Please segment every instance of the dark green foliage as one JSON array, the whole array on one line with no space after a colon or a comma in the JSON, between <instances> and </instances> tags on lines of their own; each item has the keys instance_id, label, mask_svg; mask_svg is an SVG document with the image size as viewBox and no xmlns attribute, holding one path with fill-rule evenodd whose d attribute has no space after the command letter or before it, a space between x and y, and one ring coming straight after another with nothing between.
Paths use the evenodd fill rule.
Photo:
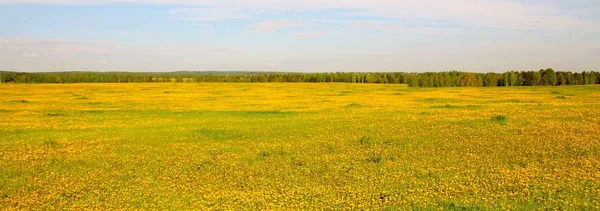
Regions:
<instances>
[{"instance_id":1,"label":"dark green foliage","mask_svg":"<svg viewBox=\"0 0 600 211\"><path fill-rule=\"evenodd\" d=\"M103 72L61 72L39 73L9 72L2 72L1 83L129 83L152 82L160 83L187 82L220 82L251 83L274 82L297 82L320 83L354 83L407 84L411 87L448 87L471 86L475 87L488 86L540 86L573 85L600 84L600 73L591 71L578 73L558 71L548 68L537 71L511 71L503 73L474 73L454 71L444 72L404 73L399 72L373 73L346 73L342 72L328 73L288 73L266 72L179 72L163 73ZM349 94L343 92L339 95Z\"/></svg>"}]
</instances>

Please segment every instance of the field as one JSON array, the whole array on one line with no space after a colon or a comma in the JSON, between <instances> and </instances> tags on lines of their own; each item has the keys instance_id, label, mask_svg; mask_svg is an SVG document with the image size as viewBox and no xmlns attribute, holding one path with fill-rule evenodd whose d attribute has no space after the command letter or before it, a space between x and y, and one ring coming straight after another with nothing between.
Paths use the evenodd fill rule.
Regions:
<instances>
[{"instance_id":1,"label":"field","mask_svg":"<svg viewBox=\"0 0 600 211\"><path fill-rule=\"evenodd\" d=\"M78 84L56 85L0 84L0 209L235 209L547 209L600 209L600 86L464 88L409 88L403 85L270 83L259 84L197 83L147 84Z\"/></svg>"}]
</instances>

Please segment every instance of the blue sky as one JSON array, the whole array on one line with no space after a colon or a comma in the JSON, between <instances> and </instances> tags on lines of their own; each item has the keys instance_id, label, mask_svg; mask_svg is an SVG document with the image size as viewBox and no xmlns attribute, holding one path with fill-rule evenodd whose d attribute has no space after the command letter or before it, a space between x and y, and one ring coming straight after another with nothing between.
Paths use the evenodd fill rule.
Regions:
<instances>
[{"instance_id":1,"label":"blue sky","mask_svg":"<svg viewBox=\"0 0 600 211\"><path fill-rule=\"evenodd\" d=\"M290 71L298 72L383 71L413 72L459 70L477 72L498 72L510 70L533 70L550 67L561 70L579 71L600 70L600 4L595 0L417 0L374 0L370 1L348 0L306 0L302 1L266 0L223 0L217 1L187 0L0 0L0 69L31 72L48 71Z\"/></svg>"}]
</instances>

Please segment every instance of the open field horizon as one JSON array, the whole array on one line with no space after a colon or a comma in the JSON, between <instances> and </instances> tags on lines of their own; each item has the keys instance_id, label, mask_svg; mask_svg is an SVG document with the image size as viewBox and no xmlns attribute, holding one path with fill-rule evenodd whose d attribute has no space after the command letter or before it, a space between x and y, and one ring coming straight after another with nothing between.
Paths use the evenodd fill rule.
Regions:
<instances>
[{"instance_id":1,"label":"open field horizon","mask_svg":"<svg viewBox=\"0 0 600 211\"><path fill-rule=\"evenodd\" d=\"M371 1L349 0L0 0L0 185L0 210L600 210L600 38L600 5L598 0L383 0Z\"/></svg>"},{"instance_id":2,"label":"open field horizon","mask_svg":"<svg viewBox=\"0 0 600 211\"><path fill-rule=\"evenodd\" d=\"M437 209L544 209L591 210L600 208L600 86L420 88L409 88L405 85L386 84L228 83L136 83L132 84L0 84L0 209Z\"/></svg>"}]
</instances>

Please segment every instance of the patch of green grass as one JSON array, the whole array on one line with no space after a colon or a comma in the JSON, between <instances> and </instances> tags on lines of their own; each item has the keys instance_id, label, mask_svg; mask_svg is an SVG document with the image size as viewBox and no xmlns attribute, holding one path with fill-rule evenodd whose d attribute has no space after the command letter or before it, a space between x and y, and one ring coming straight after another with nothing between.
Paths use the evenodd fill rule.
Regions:
<instances>
[{"instance_id":1,"label":"patch of green grass","mask_svg":"<svg viewBox=\"0 0 600 211\"><path fill-rule=\"evenodd\" d=\"M511 99L507 99L505 100L495 100L491 102L496 103L535 103L538 101L532 100L527 100Z\"/></svg>"},{"instance_id":2,"label":"patch of green grass","mask_svg":"<svg viewBox=\"0 0 600 211\"><path fill-rule=\"evenodd\" d=\"M68 93L70 94L74 97L78 97L83 95L81 95L76 93L70 92Z\"/></svg>"},{"instance_id":3,"label":"patch of green grass","mask_svg":"<svg viewBox=\"0 0 600 211\"><path fill-rule=\"evenodd\" d=\"M501 124L504 125L508 124L508 117L504 115L498 115L491 118L492 122L493 121Z\"/></svg>"},{"instance_id":4,"label":"patch of green grass","mask_svg":"<svg viewBox=\"0 0 600 211\"><path fill-rule=\"evenodd\" d=\"M449 109L469 110L474 110L483 109L486 107L479 105L474 105L460 106L448 104L444 105L439 105L431 106L431 108Z\"/></svg>"},{"instance_id":5,"label":"patch of green grass","mask_svg":"<svg viewBox=\"0 0 600 211\"><path fill-rule=\"evenodd\" d=\"M200 101L214 101L218 100L218 98L212 97L207 97L209 98L204 98Z\"/></svg>"},{"instance_id":6,"label":"patch of green grass","mask_svg":"<svg viewBox=\"0 0 600 211\"><path fill-rule=\"evenodd\" d=\"M59 146L58 142L54 140L47 140L43 142L42 145L45 146L53 148Z\"/></svg>"},{"instance_id":7,"label":"patch of green grass","mask_svg":"<svg viewBox=\"0 0 600 211\"><path fill-rule=\"evenodd\" d=\"M403 145L407 143L407 142L408 141L390 137L384 138L375 138L367 136L363 136L358 139L358 144L364 146L368 147L381 146L388 146L393 145L398 146Z\"/></svg>"},{"instance_id":8,"label":"patch of green grass","mask_svg":"<svg viewBox=\"0 0 600 211\"><path fill-rule=\"evenodd\" d=\"M268 151L264 151L258 154L263 157L268 157L272 156L272 153Z\"/></svg>"},{"instance_id":9,"label":"patch of green grass","mask_svg":"<svg viewBox=\"0 0 600 211\"><path fill-rule=\"evenodd\" d=\"M560 96L555 97L558 99L566 99L567 97L562 95Z\"/></svg>"},{"instance_id":10,"label":"patch of green grass","mask_svg":"<svg viewBox=\"0 0 600 211\"><path fill-rule=\"evenodd\" d=\"M210 160L205 160L198 162L194 167L195 170L208 170L216 165L214 161Z\"/></svg>"},{"instance_id":11,"label":"patch of green grass","mask_svg":"<svg viewBox=\"0 0 600 211\"><path fill-rule=\"evenodd\" d=\"M485 107L481 105L468 105L467 104L466 109L472 109L470 110L478 109L482 109Z\"/></svg>"},{"instance_id":12,"label":"patch of green grass","mask_svg":"<svg viewBox=\"0 0 600 211\"><path fill-rule=\"evenodd\" d=\"M299 113L297 112L289 111L269 110L266 110L262 111L237 111L227 112L235 116L254 117L283 117L296 115Z\"/></svg>"},{"instance_id":13,"label":"patch of green grass","mask_svg":"<svg viewBox=\"0 0 600 211\"><path fill-rule=\"evenodd\" d=\"M438 204L439 208L443 210L457 211L468 210L486 210L481 207L476 205L472 205L464 204L453 202L439 201Z\"/></svg>"},{"instance_id":14,"label":"patch of green grass","mask_svg":"<svg viewBox=\"0 0 600 211\"><path fill-rule=\"evenodd\" d=\"M19 103L29 103L30 101L22 99L23 100L13 100L10 102Z\"/></svg>"},{"instance_id":15,"label":"patch of green grass","mask_svg":"<svg viewBox=\"0 0 600 211\"><path fill-rule=\"evenodd\" d=\"M64 114L58 113L49 113L45 115L51 117L64 116Z\"/></svg>"},{"instance_id":16,"label":"patch of green grass","mask_svg":"<svg viewBox=\"0 0 600 211\"><path fill-rule=\"evenodd\" d=\"M363 137L360 137L358 141L360 145L370 146L373 145L374 142L373 141L370 137L365 136L361 136Z\"/></svg>"},{"instance_id":17,"label":"patch of green grass","mask_svg":"<svg viewBox=\"0 0 600 211\"><path fill-rule=\"evenodd\" d=\"M221 141L226 140L238 139L242 137L240 134L230 130L212 129L200 129L196 130L193 136L197 138L201 137L213 140L217 140Z\"/></svg>"},{"instance_id":18,"label":"patch of green grass","mask_svg":"<svg viewBox=\"0 0 600 211\"><path fill-rule=\"evenodd\" d=\"M362 107L362 105L357 103L353 103L346 105L345 108L348 109L353 109Z\"/></svg>"},{"instance_id":19,"label":"patch of green grass","mask_svg":"<svg viewBox=\"0 0 600 211\"><path fill-rule=\"evenodd\" d=\"M452 109L456 109L461 108L460 106L456 106L449 104L445 104L447 105L441 105L431 106L431 108L439 108Z\"/></svg>"},{"instance_id":20,"label":"patch of green grass","mask_svg":"<svg viewBox=\"0 0 600 211\"><path fill-rule=\"evenodd\" d=\"M102 114L108 112L104 110L84 110L80 112L82 112L82 113L97 114Z\"/></svg>"},{"instance_id":21,"label":"patch of green grass","mask_svg":"<svg viewBox=\"0 0 600 211\"><path fill-rule=\"evenodd\" d=\"M382 162L383 160L382 156L380 154L374 153L369 153L369 154L366 159L367 162L378 164Z\"/></svg>"},{"instance_id":22,"label":"patch of green grass","mask_svg":"<svg viewBox=\"0 0 600 211\"><path fill-rule=\"evenodd\" d=\"M447 98L423 98L415 101L419 101L429 103L456 103L465 102L465 99Z\"/></svg>"},{"instance_id":23,"label":"patch of green grass","mask_svg":"<svg viewBox=\"0 0 600 211\"><path fill-rule=\"evenodd\" d=\"M328 151L329 153L333 153L337 152L337 150L336 146L332 145L329 145L328 147Z\"/></svg>"}]
</instances>

